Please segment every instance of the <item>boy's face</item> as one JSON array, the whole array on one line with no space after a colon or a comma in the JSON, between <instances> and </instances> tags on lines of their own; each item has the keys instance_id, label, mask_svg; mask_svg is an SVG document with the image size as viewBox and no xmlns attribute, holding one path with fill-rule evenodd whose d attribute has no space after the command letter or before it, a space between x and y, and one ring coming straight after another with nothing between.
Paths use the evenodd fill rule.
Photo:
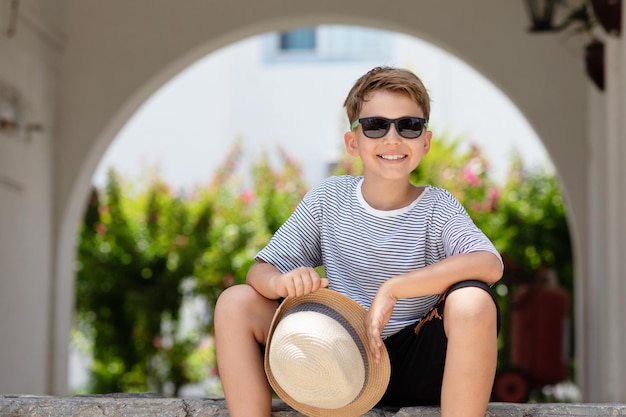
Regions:
<instances>
[{"instance_id":1,"label":"boy's face","mask_svg":"<svg viewBox=\"0 0 626 417\"><path fill-rule=\"evenodd\" d=\"M365 177L377 177L384 180L408 180L411 172L418 166L422 159L429 151L432 133L424 128L423 132L418 138L408 139L399 135L393 122L388 131L382 138L374 139L365 136L361 124L344 135L345 146L350 155L360 157L363 163ZM393 119L409 116L416 117L423 117L423 111L415 102L405 95L386 91L377 91L370 96L368 101L364 102L359 118L378 116Z\"/></svg>"}]
</instances>

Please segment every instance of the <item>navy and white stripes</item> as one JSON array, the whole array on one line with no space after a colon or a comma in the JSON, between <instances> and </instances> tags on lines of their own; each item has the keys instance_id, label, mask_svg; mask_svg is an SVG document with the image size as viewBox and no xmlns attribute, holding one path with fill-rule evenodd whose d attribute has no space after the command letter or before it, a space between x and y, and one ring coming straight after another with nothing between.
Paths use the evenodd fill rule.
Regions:
<instances>
[{"instance_id":1,"label":"navy and white stripes","mask_svg":"<svg viewBox=\"0 0 626 417\"><path fill-rule=\"evenodd\" d=\"M274 265L283 273L302 266L315 267L324 265L330 288L347 295L368 309L380 285L389 278L421 268L453 255L485 250L499 255L492 243L474 224L461 204L447 191L437 187L427 186L418 199L405 208L391 211L381 211L370 207L361 195L362 177L341 176L329 178L307 193L294 212L275 234L269 243L256 257ZM428 296L398 300L392 316L383 333L384 338L415 322L435 304L440 295L434 294Z\"/></svg>"}]
</instances>

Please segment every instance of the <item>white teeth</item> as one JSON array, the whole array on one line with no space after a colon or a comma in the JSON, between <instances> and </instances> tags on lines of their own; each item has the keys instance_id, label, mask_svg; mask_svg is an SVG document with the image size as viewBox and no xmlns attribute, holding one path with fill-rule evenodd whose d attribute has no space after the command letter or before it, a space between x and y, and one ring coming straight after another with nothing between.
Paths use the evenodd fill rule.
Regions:
<instances>
[{"instance_id":1,"label":"white teeth","mask_svg":"<svg viewBox=\"0 0 626 417\"><path fill-rule=\"evenodd\" d=\"M381 158L389 160L397 160L405 158L405 155L379 155Z\"/></svg>"}]
</instances>

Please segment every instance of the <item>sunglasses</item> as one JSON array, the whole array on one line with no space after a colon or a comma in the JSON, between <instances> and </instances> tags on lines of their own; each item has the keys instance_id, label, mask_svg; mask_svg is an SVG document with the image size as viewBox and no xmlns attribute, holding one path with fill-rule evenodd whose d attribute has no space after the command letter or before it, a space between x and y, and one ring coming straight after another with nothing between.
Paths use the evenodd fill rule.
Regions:
<instances>
[{"instance_id":1,"label":"sunglasses","mask_svg":"<svg viewBox=\"0 0 626 417\"><path fill-rule=\"evenodd\" d=\"M427 125L427 120L420 117L403 117L395 119L390 119L378 116L374 117L369 117L361 118L353 122L351 127L353 131L360 124L362 127L363 133L366 137L375 139L384 137L388 132L392 123L395 125L395 129L402 138L413 139L420 137Z\"/></svg>"}]
</instances>

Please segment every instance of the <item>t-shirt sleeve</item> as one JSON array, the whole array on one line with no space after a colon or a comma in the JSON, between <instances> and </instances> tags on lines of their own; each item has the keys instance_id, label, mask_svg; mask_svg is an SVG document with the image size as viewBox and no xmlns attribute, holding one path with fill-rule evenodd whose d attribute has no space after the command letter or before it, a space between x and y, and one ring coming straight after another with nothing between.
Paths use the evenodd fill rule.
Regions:
<instances>
[{"instance_id":1,"label":"t-shirt sleeve","mask_svg":"<svg viewBox=\"0 0 626 417\"><path fill-rule=\"evenodd\" d=\"M317 267L322 265L320 234L320 222L317 217L318 213L315 209L316 205L313 193L309 192L299 204L296 209L283 225L278 229L269 242L255 257L256 261L264 261L274 266L283 273L287 272L299 267Z\"/></svg>"},{"instance_id":2,"label":"t-shirt sleeve","mask_svg":"<svg viewBox=\"0 0 626 417\"><path fill-rule=\"evenodd\" d=\"M455 208L449 216L444 225L442 232L442 237L444 244L444 249L447 256L480 251L487 251L492 253L498 257L502 263L501 256L493 244L483 231L477 227L469 215L459 202L452 196L452 195L448 195L449 200L445 203Z\"/></svg>"}]
</instances>

